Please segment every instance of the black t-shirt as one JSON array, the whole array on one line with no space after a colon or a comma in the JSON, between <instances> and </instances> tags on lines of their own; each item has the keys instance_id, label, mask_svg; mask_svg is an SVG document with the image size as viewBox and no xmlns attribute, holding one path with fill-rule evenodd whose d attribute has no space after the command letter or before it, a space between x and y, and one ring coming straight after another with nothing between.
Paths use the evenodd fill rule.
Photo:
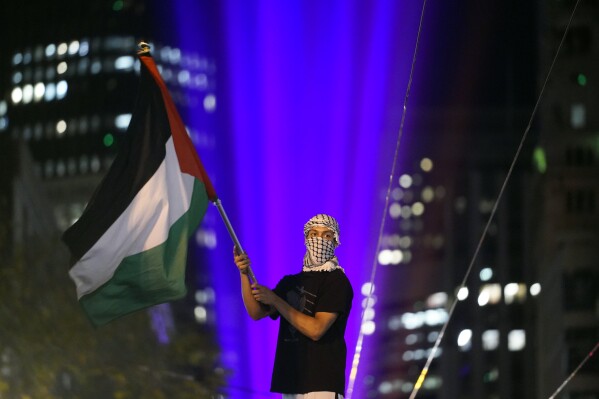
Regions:
<instances>
[{"instance_id":1,"label":"black t-shirt","mask_svg":"<svg viewBox=\"0 0 599 399\"><path fill-rule=\"evenodd\" d=\"M300 394L317 391L331 391L344 395L345 381L346 345L344 335L353 297L353 290L344 272L338 269L331 272L302 272L298 274L285 276L275 287L274 292L292 306L306 315L313 316L318 312L338 313L338 317L322 338L318 341L314 341L297 331L285 318L281 317L271 388L271 392ZM272 317L278 317L278 313Z\"/></svg>"}]
</instances>

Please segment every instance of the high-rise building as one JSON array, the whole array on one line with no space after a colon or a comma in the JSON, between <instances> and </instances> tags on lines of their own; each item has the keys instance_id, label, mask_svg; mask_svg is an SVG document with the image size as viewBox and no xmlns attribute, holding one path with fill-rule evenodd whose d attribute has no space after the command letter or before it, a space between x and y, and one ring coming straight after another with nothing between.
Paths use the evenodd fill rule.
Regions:
<instances>
[{"instance_id":1,"label":"high-rise building","mask_svg":"<svg viewBox=\"0 0 599 399\"><path fill-rule=\"evenodd\" d=\"M42 3L30 9L15 3L7 4L7 11L13 22L2 27L11 31L11 36L0 56L3 93L0 99L0 133L3 141L0 156L6 165L1 171L3 186L0 209L6 229L7 248L41 230L51 229L55 235L63 231L77 219L112 162L129 122L137 94L139 62L136 58L137 42L143 39L150 42L152 54L171 93L184 119L193 112L195 122L188 129L191 139L202 154L212 156L215 149L214 136L216 101L215 61L204 55L164 43L152 42L154 37L160 37L159 24L155 30L150 26L151 16L147 1L117 1L111 2L92 2L84 5L69 1L49 6ZM200 249L214 244L213 220L207 220L198 231L195 242ZM206 323L214 318L205 309L213 299L209 295L195 315L195 321ZM194 275L202 272L190 267L190 284L196 289ZM193 310L187 309L188 317L194 318ZM190 306L196 306L191 298Z\"/></svg>"},{"instance_id":2,"label":"high-rise building","mask_svg":"<svg viewBox=\"0 0 599 399\"><path fill-rule=\"evenodd\" d=\"M502 112L479 111L480 119L468 128L477 134L468 135L469 151L445 151L446 146L440 145L434 149L424 144L410 151L416 161L403 167L396 186L392 189L389 216L391 220L379 258L381 280L375 291L381 293L374 307L376 328L371 343L376 349L363 360L371 373L365 382L371 385L371 397L400 398L409 396L445 322L452 302L458 300L452 319L417 397L431 398L488 397L499 398L530 397L536 387L523 381L534 378L528 366L534 350L531 342L532 326L525 317L527 308L537 299L537 286L528 271L525 231L524 183L527 170L526 165L513 175L486 235L465 287L458 290L489 218L509 166L511 151L517 147L518 130L514 127L524 125L527 115L524 109L514 113L513 126L508 126ZM419 115L419 129L427 132L432 142L444 143L444 137L453 137L458 144L460 132L447 129L448 123L458 112L436 112Z\"/></svg>"},{"instance_id":3,"label":"high-rise building","mask_svg":"<svg viewBox=\"0 0 599 399\"><path fill-rule=\"evenodd\" d=\"M539 145L535 151L538 172L533 182L531 225L536 227L532 233L534 238L536 274L542 290L536 309L537 318L536 353L538 398L548 398L576 368L599 341L599 205L599 116L595 111L599 106L599 3L580 1L546 89L545 97L539 111L540 130ZM562 38L577 1L539 2L539 9L544 22L539 28L540 48L539 57L542 64L549 64ZM599 398L599 362L592 358L564 388L563 394L570 398Z\"/></svg>"}]
</instances>

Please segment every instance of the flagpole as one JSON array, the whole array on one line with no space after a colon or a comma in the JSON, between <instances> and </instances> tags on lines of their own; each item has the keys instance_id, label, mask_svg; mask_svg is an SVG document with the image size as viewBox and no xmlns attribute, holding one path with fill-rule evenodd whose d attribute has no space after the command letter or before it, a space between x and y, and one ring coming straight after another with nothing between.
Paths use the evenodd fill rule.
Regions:
<instances>
[{"instance_id":1,"label":"flagpole","mask_svg":"<svg viewBox=\"0 0 599 399\"><path fill-rule=\"evenodd\" d=\"M230 221L222 205L221 201L217 198L213 203L215 204L218 210L233 241L236 247L241 254L245 253L234 230ZM257 283L257 280L250 266L248 266L248 274L251 280L255 283Z\"/></svg>"}]
</instances>

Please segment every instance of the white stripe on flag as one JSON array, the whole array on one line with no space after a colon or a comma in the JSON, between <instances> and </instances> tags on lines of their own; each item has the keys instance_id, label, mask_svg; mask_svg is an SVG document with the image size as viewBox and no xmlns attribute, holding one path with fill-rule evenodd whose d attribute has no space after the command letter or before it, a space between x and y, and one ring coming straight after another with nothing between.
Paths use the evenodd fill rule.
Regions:
<instances>
[{"instance_id":1,"label":"white stripe on flag","mask_svg":"<svg viewBox=\"0 0 599 399\"><path fill-rule=\"evenodd\" d=\"M92 247L71 269L69 273L76 285L78 298L94 291L112 278L118 266L125 257L134 255L164 243L167 239L170 227L189 209L195 177L181 173L172 138L167 141L165 159L156 172L138 193L127 208Z\"/></svg>"}]
</instances>

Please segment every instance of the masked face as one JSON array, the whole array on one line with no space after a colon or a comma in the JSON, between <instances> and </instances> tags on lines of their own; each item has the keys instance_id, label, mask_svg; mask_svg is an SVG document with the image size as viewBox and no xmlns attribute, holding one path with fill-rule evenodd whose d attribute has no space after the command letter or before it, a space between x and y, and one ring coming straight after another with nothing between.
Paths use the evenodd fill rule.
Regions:
<instances>
[{"instance_id":1,"label":"masked face","mask_svg":"<svg viewBox=\"0 0 599 399\"><path fill-rule=\"evenodd\" d=\"M308 258L310 266L319 266L332 259L335 255L335 243L333 240L322 237L310 237L306 239L306 250L307 248L306 257Z\"/></svg>"},{"instance_id":2,"label":"masked face","mask_svg":"<svg viewBox=\"0 0 599 399\"><path fill-rule=\"evenodd\" d=\"M304 259L304 270L320 266L334 259L336 264L335 249L339 244L339 230L338 225L335 219L325 214L319 214L314 217L304 226L305 242L307 250Z\"/></svg>"}]
</instances>

